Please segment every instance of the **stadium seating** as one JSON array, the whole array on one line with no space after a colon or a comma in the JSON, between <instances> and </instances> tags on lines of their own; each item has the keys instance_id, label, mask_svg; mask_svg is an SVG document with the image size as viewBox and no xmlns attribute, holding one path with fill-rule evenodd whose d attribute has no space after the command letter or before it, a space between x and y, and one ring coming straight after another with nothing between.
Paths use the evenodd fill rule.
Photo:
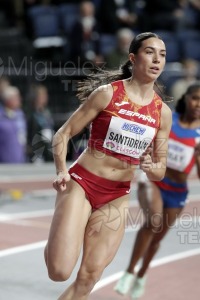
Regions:
<instances>
[{"instance_id":1,"label":"stadium seating","mask_svg":"<svg viewBox=\"0 0 200 300\"><path fill-rule=\"evenodd\" d=\"M180 46L176 37L175 33L169 31L157 30L156 33L162 38L165 43L167 51L166 62L176 62L181 60L181 57Z\"/></svg>"},{"instance_id":2,"label":"stadium seating","mask_svg":"<svg viewBox=\"0 0 200 300\"><path fill-rule=\"evenodd\" d=\"M113 50L116 46L117 41L116 40L116 36L111 34L101 34L100 39L100 51L102 55L106 55Z\"/></svg>"},{"instance_id":3,"label":"stadium seating","mask_svg":"<svg viewBox=\"0 0 200 300\"><path fill-rule=\"evenodd\" d=\"M61 28L65 34L69 35L72 27L74 23L77 19L79 15L79 6L76 4L60 4L58 7L59 18L60 22Z\"/></svg>"},{"instance_id":4,"label":"stadium seating","mask_svg":"<svg viewBox=\"0 0 200 300\"><path fill-rule=\"evenodd\" d=\"M186 31L180 32L177 35L177 39L180 45L180 47L181 55L183 59L188 58L196 59L196 60L200 61L200 31L196 30L184 30Z\"/></svg>"},{"instance_id":5,"label":"stadium seating","mask_svg":"<svg viewBox=\"0 0 200 300\"><path fill-rule=\"evenodd\" d=\"M35 48L61 47L65 44L65 40L61 37L60 31L60 27L58 10L56 6L37 5L32 7L28 9L28 15L30 18L31 23L33 31L33 37L34 39L33 44Z\"/></svg>"}]
</instances>

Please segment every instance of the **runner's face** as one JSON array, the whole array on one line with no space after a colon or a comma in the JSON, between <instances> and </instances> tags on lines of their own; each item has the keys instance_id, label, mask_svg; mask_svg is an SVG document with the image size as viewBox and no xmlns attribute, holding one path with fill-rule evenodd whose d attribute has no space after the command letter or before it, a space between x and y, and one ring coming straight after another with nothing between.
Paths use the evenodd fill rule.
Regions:
<instances>
[{"instance_id":1,"label":"runner's face","mask_svg":"<svg viewBox=\"0 0 200 300\"><path fill-rule=\"evenodd\" d=\"M189 116L194 119L200 119L200 88L191 93L191 94L186 96L186 111Z\"/></svg>"},{"instance_id":2,"label":"runner's face","mask_svg":"<svg viewBox=\"0 0 200 300\"><path fill-rule=\"evenodd\" d=\"M137 54L130 54L130 60L134 62L133 73L134 71L134 77L138 78L140 80L147 82L155 81L160 75L162 72L165 65L166 59L166 50L165 45L163 41L157 38L152 37L142 42L142 46L139 49Z\"/></svg>"}]
</instances>

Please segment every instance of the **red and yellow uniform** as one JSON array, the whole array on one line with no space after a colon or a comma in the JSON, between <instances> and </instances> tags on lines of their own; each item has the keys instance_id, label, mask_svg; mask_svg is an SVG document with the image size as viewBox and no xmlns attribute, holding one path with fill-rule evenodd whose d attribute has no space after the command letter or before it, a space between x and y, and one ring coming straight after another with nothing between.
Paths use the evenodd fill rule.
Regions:
<instances>
[{"instance_id":1,"label":"red and yellow uniform","mask_svg":"<svg viewBox=\"0 0 200 300\"><path fill-rule=\"evenodd\" d=\"M108 155L111 155L121 160L127 161L128 163L135 164L139 164L139 158L146 149L153 141L160 126L160 122L162 103L162 99L155 93L153 99L150 104L142 106L135 103L129 99L124 88L123 81L117 81L112 83L113 91L113 96L110 102L107 106L97 117L91 124L91 136L89 140L89 146Z\"/></svg>"}]
</instances>

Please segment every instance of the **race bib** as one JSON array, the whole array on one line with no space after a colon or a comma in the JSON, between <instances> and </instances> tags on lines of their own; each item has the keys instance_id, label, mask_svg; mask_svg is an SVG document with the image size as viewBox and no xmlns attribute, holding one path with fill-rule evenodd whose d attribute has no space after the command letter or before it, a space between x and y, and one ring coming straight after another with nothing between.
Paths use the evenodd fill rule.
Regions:
<instances>
[{"instance_id":1,"label":"race bib","mask_svg":"<svg viewBox=\"0 0 200 300\"><path fill-rule=\"evenodd\" d=\"M112 151L118 153L135 158L139 158L146 149L151 143L155 135L156 130L155 128L140 124L141 123L134 122L116 117L112 117L110 123L103 145L103 147Z\"/></svg>"},{"instance_id":2,"label":"race bib","mask_svg":"<svg viewBox=\"0 0 200 300\"><path fill-rule=\"evenodd\" d=\"M169 139L168 146L168 152L167 167L181 172L184 171L191 161L194 154L194 150L193 147L180 143L180 142Z\"/></svg>"}]
</instances>

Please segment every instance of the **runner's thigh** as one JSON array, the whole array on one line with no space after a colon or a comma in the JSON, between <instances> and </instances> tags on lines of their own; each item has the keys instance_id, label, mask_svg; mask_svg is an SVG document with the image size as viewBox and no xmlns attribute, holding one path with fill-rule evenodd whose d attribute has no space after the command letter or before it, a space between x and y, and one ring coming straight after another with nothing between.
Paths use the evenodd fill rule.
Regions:
<instances>
[{"instance_id":1,"label":"runner's thigh","mask_svg":"<svg viewBox=\"0 0 200 300\"><path fill-rule=\"evenodd\" d=\"M58 260L60 264L75 264L78 258L83 241L85 229L87 223L91 212L91 207L88 201L85 196L85 193L81 186L71 179L66 191L57 194L55 210L50 230L49 238L47 248L48 256L48 260Z\"/></svg>"},{"instance_id":2,"label":"runner's thigh","mask_svg":"<svg viewBox=\"0 0 200 300\"><path fill-rule=\"evenodd\" d=\"M128 211L128 202L129 196L126 195L108 203L101 208L92 213L88 223L85 235L83 253L83 260L81 265L83 269L94 270L95 269L101 273L107 265L111 262L115 255L123 237L126 224L126 220Z\"/></svg>"}]
</instances>

